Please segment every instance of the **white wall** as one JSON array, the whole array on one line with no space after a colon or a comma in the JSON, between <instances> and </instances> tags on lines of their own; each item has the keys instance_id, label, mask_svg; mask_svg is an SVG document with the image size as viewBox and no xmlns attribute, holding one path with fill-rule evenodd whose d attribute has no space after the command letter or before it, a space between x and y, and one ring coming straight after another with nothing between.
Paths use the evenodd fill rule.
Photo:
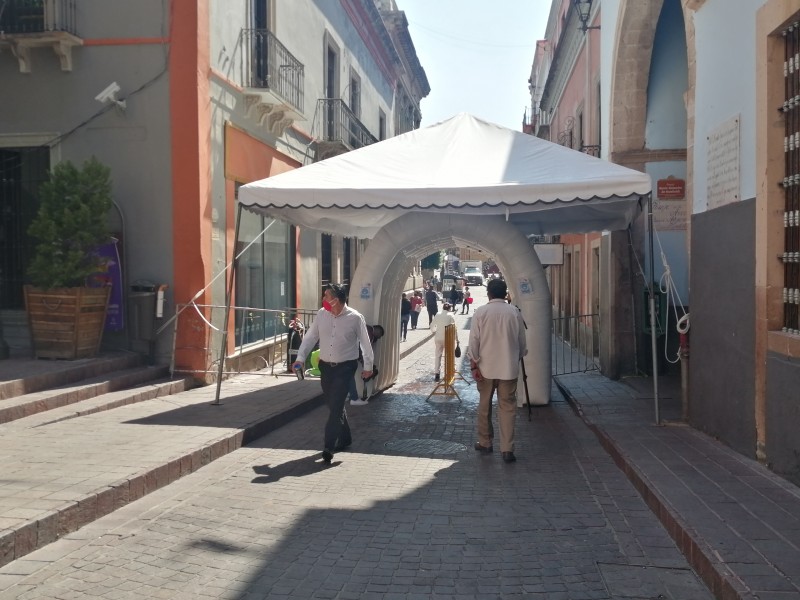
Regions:
<instances>
[{"instance_id":1,"label":"white wall","mask_svg":"<svg viewBox=\"0 0 800 600\"><path fill-rule=\"evenodd\" d=\"M740 115L740 198L753 198L756 193L755 161L756 157L756 67L755 26L757 10L764 4L765 0L707 0L695 14L696 64L696 86L694 148L694 182L693 189L694 199L693 214L707 211L707 183L708 137L721 123Z\"/></svg>"}]
</instances>

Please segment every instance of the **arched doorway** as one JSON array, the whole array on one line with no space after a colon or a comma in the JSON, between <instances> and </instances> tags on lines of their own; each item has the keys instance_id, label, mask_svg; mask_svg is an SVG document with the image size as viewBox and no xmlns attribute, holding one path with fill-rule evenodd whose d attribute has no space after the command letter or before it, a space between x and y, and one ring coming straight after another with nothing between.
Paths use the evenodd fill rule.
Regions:
<instances>
[{"instance_id":1,"label":"arched doorway","mask_svg":"<svg viewBox=\"0 0 800 600\"><path fill-rule=\"evenodd\" d=\"M370 243L369 250L356 270L350 296L350 304L365 316L367 322L384 325L387 341L378 349L381 368L377 386L382 389L394 383L399 371L399 299L413 262L435 250L465 241L495 256L508 283L513 302L519 307L527 326L528 356L524 359L531 405L549 404L551 383L550 330L550 293L542 266L524 234L517 227L500 217L477 217L473 215L409 213L387 225Z\"/></svg>"}]
</instances>

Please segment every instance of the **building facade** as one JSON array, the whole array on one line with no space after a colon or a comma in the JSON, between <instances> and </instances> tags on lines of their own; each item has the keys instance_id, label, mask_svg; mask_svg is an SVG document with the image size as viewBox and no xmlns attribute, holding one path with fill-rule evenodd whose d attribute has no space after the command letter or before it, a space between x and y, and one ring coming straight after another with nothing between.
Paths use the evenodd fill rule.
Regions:
<instances>
[{"instance_id":1,"label":"building facade","mask_svg":"<svg viewBox=\"0 0 800 600\"><path fill-rule=\"evenodd\" d=\"M551 270L555 313L599 313L599 360L604 372L615 377L644 371L648 362L644 287L652 281L668 292L657 299L670 308L659 316L659 370L677 369L677 319L689 312L688 422L796 482L800 482L800 445L793 433L800 422L800 339L797 322L800 282L796 263L800 227L793 157L800 149L796 143L798 25L800 6L796 0L661 0L650 2L627 0L553 1L547 39L537 44L531 76L533 134L592 153L598 143L601 158L649 173L653 181L654 244L651 270L644 212L627 232L599 232L590 236L561 236L568 256L563 267Z\"/></svg>"},{"instance_id":2,"label":"building facade","mask_svg":"<svg viewBox=\"0 0 800 600\"><path fill-rule=\"evenodd\" d=\"M176 369L203 376L216 356L228 278L225 269L235 255L241 255L233 303L258 310L239 310L231 320L228 353L238 346L256 347L282 340L286 308L317 308L323 282L348 280L367 244L362 240L321 235L243 211L238 240L234 240L237 190L241 184L291 170L419 127L419 102L431 89L416 55L405 17L393 0L347 0L335 3L318 0L146 0L132 4L85 0L9 1L0 19L5 34L0 45L0 79L9 83L0 97L0 159L4 184L0 192L0 208L14 219L3 219L2 310L20 310L26 264L31 250L26 228L36 209L36 190L51 166L65 159L78 163L94 155L111 168L116 210L110 217L120 245L125 290L138 283L167 284L167 316L194 302L154 340L160 362L174 356ZM136 334L128 328L105 336L110 346L137 346ZM93 97L113 83L119 89L102 103Z\"/></svg>"}]
</instances>

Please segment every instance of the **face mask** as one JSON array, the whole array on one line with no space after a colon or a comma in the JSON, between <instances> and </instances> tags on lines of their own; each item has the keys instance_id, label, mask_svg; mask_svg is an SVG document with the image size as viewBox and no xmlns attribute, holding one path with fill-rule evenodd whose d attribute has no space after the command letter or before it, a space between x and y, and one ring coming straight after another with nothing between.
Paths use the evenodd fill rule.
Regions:
<instances>
[{"instance_id":1,"label":"face mask","mask_svg":"<svg viewBox=\"0 0 800 600\"><path fill-rule=\"evenodd\" d=\"M332 308L332 306L327 300L323 300L322 305L322 306L325 310L330 312Z\"/></svg>"}]
</instances>

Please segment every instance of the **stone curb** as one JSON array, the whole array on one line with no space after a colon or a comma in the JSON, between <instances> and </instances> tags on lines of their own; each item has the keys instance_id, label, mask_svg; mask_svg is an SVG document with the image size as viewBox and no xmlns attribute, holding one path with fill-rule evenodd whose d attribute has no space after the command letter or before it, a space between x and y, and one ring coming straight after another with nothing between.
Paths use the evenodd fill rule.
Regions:
<instances>
[{"instance_id":1,"label":"stone curb","mask_svg":"<svg viewBox=\"0 0 800 600\"><path fill-rule=\"evenodd\" d=\"M694 570L700 577L715 597L721 600L752 600L753 595L744 583L718 557L711 546L689 526L650 482L646 475L641 472L602 427L596 425L587 418L579 402L571 393L568 388L554 377L554 382L575 413L594 434L615 463L631 482L644 501L661 523Z\"/></svg>"}]
</instances>

